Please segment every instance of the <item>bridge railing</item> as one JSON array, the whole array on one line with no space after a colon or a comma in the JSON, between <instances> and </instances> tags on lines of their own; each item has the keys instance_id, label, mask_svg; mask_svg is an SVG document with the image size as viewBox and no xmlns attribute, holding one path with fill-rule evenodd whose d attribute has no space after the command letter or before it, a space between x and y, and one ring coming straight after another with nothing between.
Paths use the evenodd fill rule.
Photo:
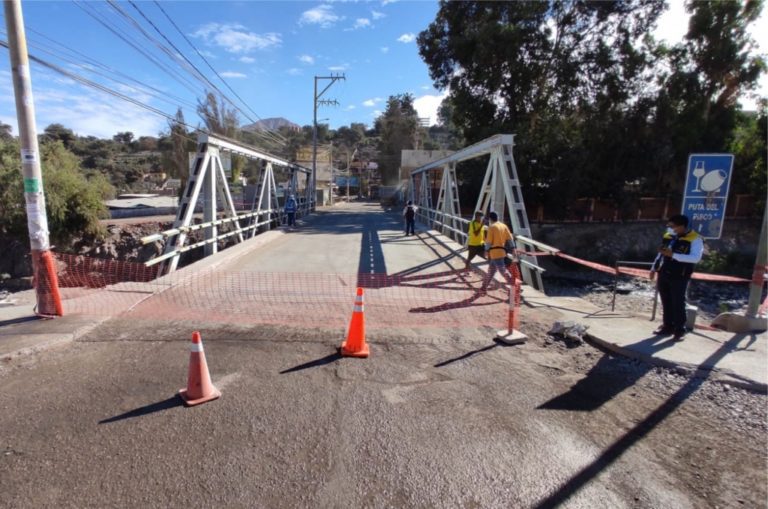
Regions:
<instances>
[{"instance_id":1,"label":"bridge railing","mask_svg":"<svg viewBox=\"0 0 768 509\"><path fill-rule=\"evenodd\" d=\"M470 221L466 219L437 210L426 207L419 207L417 216L422 223L448 236L460 244L465 245L467 240L468 234L466 230L460 230L450 225L451 222L457 222L465 225L469 225ZM524 245L546 252L553 254L561 250L522 235L515 235L515 241ZM546 271L541 267L524 259L520 258L520 263L540 273Z\"/></svg>"},{"instance_id":2,"label":"bridge railing","mask_svg":"<svg viewBox=\"0 0 768 509\"><path fill-rule=\"evenodd\" d=\"M264 226L270 225L278 220L271 215L281 213L281 209L266 209L231 217L224 218L192 225L172 228L159 233L146 236L141 238L140 242L144 245L154 242L166 240L182 233L189 233L194 231L225 224L255 218L257 221L247 226L237 228L230 232L219 234L215 237L209 238L202 241L191 244L178 247L146 262L144 265L148 267L164 261L196 248L205 246L217 241L223 239ZM267 215L267 220L259 220L262 215Z\"/></svg>"}]
</instances>

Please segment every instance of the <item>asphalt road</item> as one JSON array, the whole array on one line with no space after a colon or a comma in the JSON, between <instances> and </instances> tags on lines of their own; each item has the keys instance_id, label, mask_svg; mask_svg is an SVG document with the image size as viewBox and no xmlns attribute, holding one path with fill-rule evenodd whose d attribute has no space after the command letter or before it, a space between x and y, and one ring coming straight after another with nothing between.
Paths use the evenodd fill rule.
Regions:
<instances>
[{"instance_id":1,"label":"asphalt road","mask_svg":"<svg viewBox=\"0 0 768 509\"><path fill-rule=\"evenodd\" d=\"M586 347L577 354L544 341L550 318L545 310L527 312L522 325L532 340L523 346L505 347L491 341L493 327L419 326L380 319L370 336L372 355L367 359L339 358L336 352L345 330L324 319L268 324L215 318L201 310L183 319L151 317L137 309L130 314L110 320L74 344L12 361L0 374L0 507L500 507L651 508L760 507L765 501L765 444L748 442L738 431L708 419L704 408L688 397L693 387L670 396L642 388L641 376L604 375L593 366L612 366L616 360ZM434 264L436 247L401 235L397 215L388 216L372 206L354 205L315 217L295 231L225 269L231 274L349 273L386 269L386 273L445 272L445 262ZM189 331L201 330L214 383L223 393L221 399L193 408L182 407L175 393L186 381Z\"/></svg>"}]
</instances>

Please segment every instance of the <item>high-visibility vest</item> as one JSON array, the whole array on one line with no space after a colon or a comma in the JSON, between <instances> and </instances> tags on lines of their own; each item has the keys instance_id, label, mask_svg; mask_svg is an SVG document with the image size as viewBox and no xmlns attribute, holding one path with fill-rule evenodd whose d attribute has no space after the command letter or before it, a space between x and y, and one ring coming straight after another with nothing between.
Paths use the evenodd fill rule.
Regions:
<instances>
[{"instance_id":1,"label":"high-visibility vest","mask_svg":"<svg viewBox=\"0 0 768 509\"><path fill-rule=\"evenodd\" d=\"M487 228L481 223L483 222L473 220L469 223L468 240L468 246L479 246L483 245L484 241L484 234Z\"/></svg>"}]
</instances>

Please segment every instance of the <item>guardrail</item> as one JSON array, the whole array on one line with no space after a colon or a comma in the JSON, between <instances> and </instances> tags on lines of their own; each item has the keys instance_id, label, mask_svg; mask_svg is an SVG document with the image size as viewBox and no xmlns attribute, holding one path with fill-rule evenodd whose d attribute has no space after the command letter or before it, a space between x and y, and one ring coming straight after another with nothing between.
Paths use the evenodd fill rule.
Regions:
<instances>
[{"instance_id":1,"label":"guardrail","mask_svg":"<svg viewBox=\"0 0 768 509\"><path fill-rule=\"evenodd\" d=\"M244 227L239 227L232 231L192 244L181 247L145 262L145 266L149 267L180 254L205 245L213 243L239 233L246 232L259 227L275 222L277 218L272 218L271 214L275 213L279 214L281 209L267 209L236 216L206 222L188 226L183 226L174 228L155 234L143 237L139 240L143 245L162 240L181 234L203 229L208 227L217 226L258 216L269 214L270 216L267 220L259 221Z\"/></svg>"},{"instance_id":2,"label":"guardrail","mask_svg":"<svg viewBox=\"0 0 768 509\"><path fill-rule=\"evenodd\" d=\"M460 217L450 215L438 210L424 207L419 207L417 213L422 222L433 228L437 225L444 230L447 230L455 234L458 238L451 237L456 241L465 244L467 239L468 233L465 231L458 230L445 222L446 217L462 223L469 226L470 221ZM560 250L548 245L521 235L515 235L515 241L529 245L540 250L555 254L560 252ZM541 273L546 271L541 267L519 258L520 263L528 267ZM519 254L525 256L524 251ZM436 218L440 216L442 220Z\"/></svg>"}]
</instances>

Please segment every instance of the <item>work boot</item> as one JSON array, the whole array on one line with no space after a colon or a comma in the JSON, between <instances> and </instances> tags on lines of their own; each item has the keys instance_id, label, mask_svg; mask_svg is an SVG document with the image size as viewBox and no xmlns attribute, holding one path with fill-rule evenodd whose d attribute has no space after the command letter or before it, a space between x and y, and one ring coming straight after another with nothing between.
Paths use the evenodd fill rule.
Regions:
<instances>
[{"instance_id":1,"label":"work boot","mask_svg":"<svg viewBox=\"0 0 768 509\"><path fill-rule=\"evenodd\" d=\"M664 336L670 335L674 333L674 331L671 326L663 325L654 330L653 332L655 335Z\"/></svg>"}]
</instances>

